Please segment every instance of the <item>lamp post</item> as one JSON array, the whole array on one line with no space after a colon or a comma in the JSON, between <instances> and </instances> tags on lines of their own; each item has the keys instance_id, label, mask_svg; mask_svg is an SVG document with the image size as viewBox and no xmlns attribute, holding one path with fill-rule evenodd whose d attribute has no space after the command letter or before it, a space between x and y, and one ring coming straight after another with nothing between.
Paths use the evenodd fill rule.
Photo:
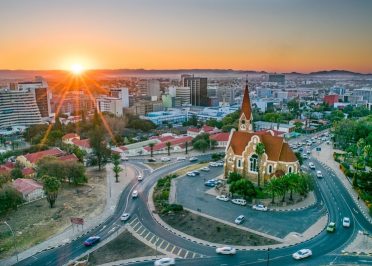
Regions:
<instances>
[{"instance_id":1,"label":"lamp post","mask_svg":"<svg viewBox=\"0 0 372 266\"><path fill-rule=\"evenodd\" d=\"M4 224L7 225L11 232L13 236L13 244L16 254L17 264L18 262L18 252L16 247L15 234L13 230L9 224L5 221L4 220Z\"/></svg>"},{"instance_id":2,"label":"lamp post","mask_svg":"<svg viewBox=\"0 0 372 266\"><path fill-rule=\"evenodd\" d=\"M267 266L269 266L269 262L270 258L269 255L270 257L270 248L268 248L267 251Z\"/></svg>"}]
</instances>

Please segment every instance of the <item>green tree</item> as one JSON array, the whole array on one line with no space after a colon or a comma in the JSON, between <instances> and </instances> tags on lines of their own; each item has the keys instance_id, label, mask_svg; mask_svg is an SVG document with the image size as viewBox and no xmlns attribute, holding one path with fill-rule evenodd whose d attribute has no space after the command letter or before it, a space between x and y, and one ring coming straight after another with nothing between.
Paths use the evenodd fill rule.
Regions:
<instances>
[{"instance_id":1,"label":"green tree","mask_svg":"<svg viewBox=\"0 0 372 266\"><path fill-rule=\"evenodd\" d=\"M285 197L288 190L288 180L289 179L285 178L285 175L283 176L279 178L278 177L279 194L282 195L282 202L286 201L285 200Z\"/></svg>"},{"instance_id":2,"label":"green tree","mask_svg":"<svg viewBox=\"0 0 372 266\"><path fill-rule=\"evenodd\" d=\"M290 196L289 200L292 201L293 201L293 192L295 192L299 191L299 181L300 175L296 173L289 173L282 177L287 179L288 189L290 192Z\"/></svg>"},{"instance_id":3,"label":"green tree","mask_svg":"<svg viewBox=\"0 0 372 266\"><path fill-rule=\"evenodd\" d=\"M46 194L46 198L50 206L50 208L54 208L56 200L57 199L59 190L61 186L61 183L56 177L45 175L42 178L43 182L43 186L45 194Z\"/></svg>"},{"instance_id":4,"label":"green tree","mask_svg":"<svg viewBox=\"0 0 372 266\"><path fill-rule=\"evenodd\" d=\"M55 157L51 156L46 156L38 161L37 164L37 174L39 178L41 178L46 175L55 177L59 180L62 181L66 179L67 173L67 169L65 166L65 162L59 160Z\"/></svg>"},{"instance_id":5,"label":"green tree","mask_svg":"<svg viewBox=\"0 0 372 266\"><path fill-rule=\"evenodd\" d=\"M154 143L150 143L149 145L150 149L150 156L153 157L153 149L155 145Z\"/></svg>"},{"instance_id":6,"label":"green tree","mask_svg":"<svg viewBox=\"0 0 372 266\"><path fill-rule=\"evenodd\" d=\"M89 140L92 148L94 157L95 157L100 171L102 170L102 166L106 164L110 154L110 150L108 149L104 138L103 132L104 131L97 127L91 132Z\"/></svg>"},{"instance_id":7,"label":"green tree","mask_svg":"<svg viewBox=\"0 0 372 266\"><path fill-rule=\"evenodd\" d=\"M170 149L172 144L170 143L172 142L166 142L166 143L167 148L168 156L170 156Z\"/></svg>"},{"instance_id":8,"label":"green tree","mask_svg":"<svg viewBox=\"0 0 372 266\"><path fill-rule=\"evenodd\" d=\"M189 143L187 140L185 143L185 154L188 154L188 149Z\"/></svg>"},{"instance_id":9,"label":"green tree","mask_svg":"<svg viewBox=\"0 0 372 266\"><path fill-rule=\"evenodd\" d=\"M257 171L257 175L258 187L260 187L261 175L261 163L262 157L265 152L265 148L264 144L260 142L256 146L255 153L256 153L258 157L257 164L258 164Z\"/></svg>"},{"instance_id":10,"label":"green tree","mask_svg":"<svg viewBox=\"0 0 372 266\"><path fill-rule=\"evenodd\" d=\"M203 152L204 153L207 149L209 146L209 145L207 141L203 139L200 139L195 142L194 141L193 148L195 149Z\"/></svg>"},{"instance_id":11,"label":"green tree","mask_svg":"<svg viewBox=\"0 0 372 266\"><path fill-rule=\"evenodd\" d=\"M297 131L301 131L302 127L303 127L303 123L298 121L294 123L295 129Z\"/></svg>"},{"instance_id":12,"label":"green tree","mask_svg":"<svg viewBox=\"0 0 372 266\"><path fill-rule=\"evenodd\" d=\"M22 195L12 187L7 185L4 185L0 190L0 214L5 214L8 210L13 209L17 209L17 206L21 204L23 201Z\"/></svg>"},{"instance_id":13,"label":"green tree","mask_svg":"<svg viewBox=\"0 0 372 266\"><path fill-rule=\"evenodd\" d=\"M85 173L86 169L85 168L81 163L73 161L70 162L65 162L66 172L68 179L69 183L71 183L71 180L74 185L75 185L84 184L82 183L87 183L87 177Z\"/></svg>"},{"instance_id":14,"label":"green tree","mask_svg":"<svg viewBox=\"0 0 372 266\"><path fill-rule=\"evenodd\" d=\"M303 161L304 161L302 156L300 152L295 152L295 154L297 158L297 160L298 160L300 165L303 165Z\"/></svg>"},{"instance_id":15,"label":"green tree","mask_svg":"<svg viewBox=\"0 0 372 266\"><path fill-rule=\"evenodd\" d=\"M237 181L243 179L243 176L240 174L236 172L231 172L230 174L229 172L227 183L229 184Z\"/></svg>"},{"instance_id":16,"label":"green tree","mask_svg":"<svg viewBox=\"0 0 372 266\"><path fill-rule=\"evenodd\" d=\"M234 195L235 194L239 195L246 199L250 199L256 196L256 194L257 194L255 189L253 183L248 180L243 178L244 179L241 179L231 183L229 188L231 193Z\"/></svg>"},{"instance_id":17,"label":"green tree","mask_svg":"<svg viewBox=\"0 0 372 266\"><path fill-rule=\"evenodd\" d=\"M113 171L115 174L115 179L117 183L120 181L118 180L120 172L123 170L120 166L120 155L116 153L112 154Z\"/></svg>"},{"instance_id":18,"label":"green tree","mask_svg":"<svg viewBox=\"0 0 372 266\"><path fill-rule=\"evenodd\" d=\"M275 196L279 195L281 191L280 188L280 183L279 179L275 178L272 178L265 186L264 191L271 195L272 196L272 200L271 203L275 204Z\"/></svg>"},{"instance_id":19,"label":"green tree","mask_svg":"<svg viewBox=\"0 0 372 266\"><path fill-rule=\"evenodd\" d=\"M0 176L0 189L6 184L11 181L11 176L7 173L1 173Z\"/></svg>"},{"instance_id":20,"label":"green tree","mask_svg":"<svg viewBox=\"0 0 372 266\"><path fill-rule=\"evenodd\" d=\"M210 145L212 150L216 148L214 147L217 147L218 144L216 140L212 139L210 139Z\"/></svg>"},{"instance_id":21,"label":"green tree","mask_svg":"<svg viewBox=\"0 0 372 266\"><path fill-rule=\"evenodd\" d=\"M16 167L12 169L10 173L12 179L24 178L24 177L21 166L18 163L14 166Z\"/></svg>"}]
</instances>

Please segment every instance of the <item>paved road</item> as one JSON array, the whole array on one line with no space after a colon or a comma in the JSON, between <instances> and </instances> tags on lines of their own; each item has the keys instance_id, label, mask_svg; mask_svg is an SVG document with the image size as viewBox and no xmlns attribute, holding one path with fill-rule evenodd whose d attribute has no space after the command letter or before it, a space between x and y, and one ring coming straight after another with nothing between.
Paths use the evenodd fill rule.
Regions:
<instances>
[{"instance_id":1,"label":"paved road","mask_svg":"<svg viewBox=\"0 0 372 266\"><path fill-rule=\"evenodd\" d=\"M317 168L322 170L325 178L317 181L322 200L326 206L331 220L337 223L337 230L333 235L323 232L311 240L293 247L284 248L270 251L270 265L314 265L327 264L333 262L338 263L345 262L372 265L372 258L357 256L340 256L340 252L356 235L359 230L372 232L371 225L361 214L346 190L332 172L322 167L319 163L315 162ZM144 228L175 246L196 254L203 254L205 258L178 260L176 264L183 265L266 265L268 251L239 251L237 255L232 257L216 256L213 248L197 244L176 236L163 228L153 220L147 205L147 197L150 189L159 178L183 166L190 165L189 161L183 161L155 171L150 174L149 170L139 163L135 163L135 167L140 167L139 171L144 171L145 180L140 183L134 181L124 190L114 215L90 234L98 235L105 239L115 232L122 225L119 220L121 214L124 210L132 212ZM74 258L84 253L86 249L82 244L86 237L82 237L73 242L58 248L43 252L20 262L18 265L61 265ZM294 262L290 255L299 249L304 247L313 249L313 257L303 262ZM352 227L348 229L341 228L341 220L344 215L352 218ZM139 199L131 200L131 193L133 189L138 189L140 193ZM138 263L135 265L153 265L152 261L145 263Z\"/></svg>"}]
</instances>

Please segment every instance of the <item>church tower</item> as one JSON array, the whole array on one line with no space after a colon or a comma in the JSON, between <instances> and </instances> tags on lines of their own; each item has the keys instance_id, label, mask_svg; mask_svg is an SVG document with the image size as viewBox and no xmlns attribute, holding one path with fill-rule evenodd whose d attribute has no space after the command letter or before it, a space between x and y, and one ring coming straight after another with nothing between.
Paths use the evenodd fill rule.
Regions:
<instances>
[{"instance_id":1,"label":"church tower","mask_svg":"<svg viewBox=\"0 0 372 266\"><path fill-rule=\"evenodd\" d=\"M246 84L245 86L244 93L239 120L239 126L238 131L245 132L253 132L253 117L252 113L250 100L248 86L248 80L246 80Z\"/></svg>"}]
</instances>

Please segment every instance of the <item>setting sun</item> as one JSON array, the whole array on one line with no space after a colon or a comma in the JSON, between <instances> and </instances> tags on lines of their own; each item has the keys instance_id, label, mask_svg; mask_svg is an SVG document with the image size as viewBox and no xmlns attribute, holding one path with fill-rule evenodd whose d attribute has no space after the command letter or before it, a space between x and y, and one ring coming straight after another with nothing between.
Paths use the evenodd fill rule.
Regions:
<instances>
[{"instance_id":1,"label":"setting sun","mask_svg":"<svg viewBox=\"0 0 372 266\"><path fill-rule=\"evenodd\" d=\"M82 73L84 69L82 65L78 64L73 64L70 69L73 74L78 75Z\"/></svg>"}]
</instances>

